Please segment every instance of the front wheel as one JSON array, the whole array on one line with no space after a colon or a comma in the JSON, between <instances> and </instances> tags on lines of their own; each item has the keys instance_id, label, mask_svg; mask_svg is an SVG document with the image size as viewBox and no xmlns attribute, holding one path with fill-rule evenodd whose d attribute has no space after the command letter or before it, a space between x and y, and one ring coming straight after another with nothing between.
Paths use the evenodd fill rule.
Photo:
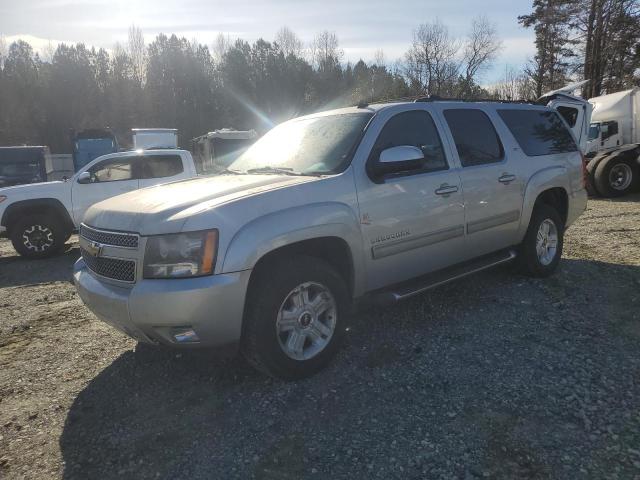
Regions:
<instances>
[{"instance_id":1,"label":"front wheel","mask_svg":"<svg viewBox=\"0 0 640 480\"><path fill-rule=\"evenodd\" d=\"M554 208L545 204L535 206L524 240L520 246L519 257L519 262L520 269L524 274L535 277L545 277L551 275L556 269L562 255L564 226L559 214Z\"/></svg>"},{"instance_id":2,"label":"front wheel","mask_svg":"<svg viewBox=\"0 0 640 480\"><path fill-rule=\"evenodd\" d=\"M343 279L334 269L322 260L310 257L297 256L289 259L283 258L256 272L257 278L251 282L242 345L243 354L254 367L271 376L288 380L303 378L312 375L327 365L337 351L344 333L349 302L348 291Z\"/></svg>"},{"instance_id":3,"label":"front wheel","mask_svg":"<svg viewBox=\"0 0 640 480\"><path fill-rule=\"evenodd\" d=\"M28 258L44 258L49 257L59 252L64 247L65 239L65 232L62 226L56 219L46 215L32 215L21 219L15 224L11 226L11 241L16 251L21 255Z\"/></svg>"}]
</instances>

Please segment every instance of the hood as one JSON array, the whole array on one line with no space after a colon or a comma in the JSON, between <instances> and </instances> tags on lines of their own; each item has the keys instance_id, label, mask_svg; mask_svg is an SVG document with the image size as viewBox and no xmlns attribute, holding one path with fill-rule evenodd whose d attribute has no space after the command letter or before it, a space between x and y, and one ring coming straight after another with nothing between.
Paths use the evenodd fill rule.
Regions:
<instances>
[{"instance_id":1,"label":"hood","mask_svg":"<svg viewBox=\"0 0 640 480\"><path fill-rule=\"evenodd\" d=\"M310 177L279 175L220 175L211 177L204 177L150 187L120 195L98 203L89 208L85 215L83 223L100 229L135 232L146 235L178 232L190 216L212 209L219 205L245 197L254 195L271 190L301 183L317 180L317 177Z\"/></svg>"}]
</instances>

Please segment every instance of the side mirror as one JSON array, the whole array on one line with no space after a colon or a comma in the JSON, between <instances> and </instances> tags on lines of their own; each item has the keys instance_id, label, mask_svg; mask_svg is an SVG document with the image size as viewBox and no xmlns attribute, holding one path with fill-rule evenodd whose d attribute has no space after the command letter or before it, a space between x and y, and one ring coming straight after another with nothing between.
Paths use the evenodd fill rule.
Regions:
<instances>
[{"instance_id":1,"label":"side mirror","mask_svg":"<svg viewBox=\"0 0 640 480\"><path fill-rule=\"evenodd\" d=\"M91 183L91 176L89 172L85 171L85 172L80 173L76 181L80 184L87 184Z\"/></svg>"},{"instance_id":2,"label":"side mirror","mask_svg":"<svg viewBox=\"0 0 640 480\"><path fill-rule=\"evenodd\" d=\"M375 176L379 177L387 174L405 172L419 169L423 167L425 160L422 150L413 146L397 146L383 150L380 155L379 160L373 167Z\"/></svg>"}]
</instances>

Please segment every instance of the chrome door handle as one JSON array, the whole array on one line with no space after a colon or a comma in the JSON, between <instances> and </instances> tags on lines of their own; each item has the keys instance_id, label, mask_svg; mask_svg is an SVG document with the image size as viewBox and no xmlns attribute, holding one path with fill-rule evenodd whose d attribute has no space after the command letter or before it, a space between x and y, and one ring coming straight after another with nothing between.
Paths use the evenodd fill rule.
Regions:
<instances>
[{"instance_id":1,"label":"chrome door handle","mask_svg":"<svg viewBox=\"0 0 640 480\"><path fill-rule=\"evenodd\" d=\"M458 191L458 187L456 186L451 186L444 184L446 185L442 185L437 189L435 190L435 194L438 195L448 195L452 193L454 193Z\"/></svg>"},{"instance_id":2,"label":"chrome door handle","mask_svg":"<svg viewBox=\"0 0 640 480\"><path fill-rule=\"evenodd\" d=\"M510 174L504 174L498 178L498 180L500 183L507 184L515 180L516 179L516 175Z\"/></svg>"}]
</instances>

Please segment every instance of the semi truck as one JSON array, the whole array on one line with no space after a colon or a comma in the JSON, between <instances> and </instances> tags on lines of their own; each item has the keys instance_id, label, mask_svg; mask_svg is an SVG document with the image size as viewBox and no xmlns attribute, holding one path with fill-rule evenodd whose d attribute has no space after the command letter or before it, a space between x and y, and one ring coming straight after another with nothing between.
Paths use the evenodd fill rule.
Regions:
<instances>
[{"instance_id":1,"label":"semi truck","mask_svg":"<svg viewBox=\"0 0 640 480\"><path fill-rule=\"evenodd\" d=\"M115 135L108 129L86 129L72 134L72 152L74 171L77 172L95 159L103 155L114 153L119 151L119 146Z\"/></svg>"},{"instance_id":2,"label":"semi truck","mask_svg":"<svg viewBox=\"0 0 640 480\"><path fill-rule=\"evenodd\" d=\"M252 144L256 141L258 135L255 130L249 130L243 131L226 128L209 132L191 140L191 151L195 161L199 174L216 173L225 169L237 158Z\"/></svg>"},{"instance_id":3,"label":"semi truck","mask_svg":"<svg viewBox=\"0 0 640 480\"><path fill-rule=\"evenodd\" d=\"M585 153L588 159L587 169L590 194L606 197L618 197L637 190L640 185L640 88L636 87L631 89L588 99L593 107L587 145Z\"/></svg>"}]
</instances>

